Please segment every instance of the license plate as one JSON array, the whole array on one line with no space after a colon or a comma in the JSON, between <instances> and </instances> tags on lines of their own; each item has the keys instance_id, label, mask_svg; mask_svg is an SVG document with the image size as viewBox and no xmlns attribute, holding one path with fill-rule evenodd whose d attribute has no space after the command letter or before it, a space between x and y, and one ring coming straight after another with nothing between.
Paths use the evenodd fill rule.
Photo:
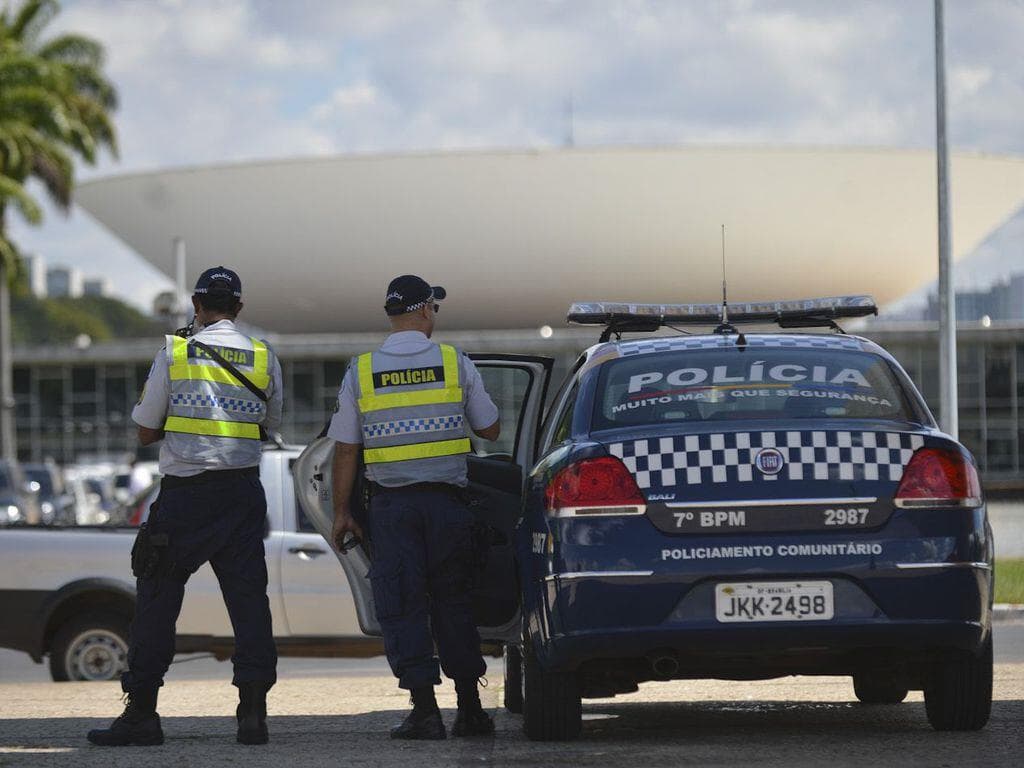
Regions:
<instances>
[{"instance_id":1,"label":"license plate","mask_svg":"<svg viewBox=\"0 0 1024 768\"><path fill-rule=\"evenodd\" d=\"M716 585L715 596L716 619L720 622L819 621L832 619L834 615L833 586L829 581L805 581L796 582L724 583Z\"/></svg>"}]
</instances>

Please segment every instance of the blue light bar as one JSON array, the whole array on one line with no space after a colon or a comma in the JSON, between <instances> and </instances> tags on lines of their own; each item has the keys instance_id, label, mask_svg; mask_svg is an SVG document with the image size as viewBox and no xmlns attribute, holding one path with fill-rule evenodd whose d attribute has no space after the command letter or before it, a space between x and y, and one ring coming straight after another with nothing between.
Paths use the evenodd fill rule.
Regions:
<instances>
[{"instance_id":1,"label":"blue light bar","mask_svg":"<svg viewBox=\"0 0 1024 768\"><path fill-rule=\"evenodd\" d=\"M616 324L659 325L683 324L694 325L706 325L722 323L725 319L729 324L750 323L813 323L818 320L823 324L839 319L861 317L878 314L874 298L868 295L845 296L779 301L752 302L729 304L727 318L723 318L722 305L711 303L689 304L635 304L619 302L581 302L572 304L567 314L567 322L582 325L612 325Z\"/></svg>"}]
</instances>

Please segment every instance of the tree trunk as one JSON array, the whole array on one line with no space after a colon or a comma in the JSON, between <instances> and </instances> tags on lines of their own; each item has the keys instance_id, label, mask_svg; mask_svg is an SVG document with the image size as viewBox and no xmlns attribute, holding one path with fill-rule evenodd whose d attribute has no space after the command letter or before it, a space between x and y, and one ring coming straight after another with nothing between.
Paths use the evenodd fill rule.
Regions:
<instances>
[{"instance_id":1,"label":"tree trunk","mask_svg":"<svg viewBox=\"0 0 1024 768\"><path fill-rule=\"evenodd\" d=\"M0 257L0 459L11 460L15 459L17 454L14 424L14 402L12 380L12 358L10 296L7 270L4 260Z\"/></svg>"}]
</instances>

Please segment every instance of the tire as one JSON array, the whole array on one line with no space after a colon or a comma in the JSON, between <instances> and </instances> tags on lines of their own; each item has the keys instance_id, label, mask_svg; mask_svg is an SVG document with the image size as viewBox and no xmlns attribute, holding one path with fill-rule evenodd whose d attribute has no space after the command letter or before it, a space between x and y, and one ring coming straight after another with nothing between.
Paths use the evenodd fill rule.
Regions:
<instances>
[{"instance_id":1,"label":"tire","mask_svg":"<svg viewBox=\"0 0 1024 768\"><path fill-rule=\"evenodd\" d=\"M924 692L927 717L933 728L939 731L968 731L979 730L985 726L990 716L992 696L993 664L992 636L991 631L979 655L966 655L960 659L936 666L931 675Z\"/></svg>"},{"instance_id":2,"label":"tire","mask_svg":"<svg viewBox=\"0 0 1024 768\"><path fill-rule=\"evenodd\" d=\"M55 634L50 647L49 662L51 677L55 682L76 681L99 681L118 680L127 666L128 636L129 620L116 614L92 613L73 617L60 626Z\"/></svg>"},{"instance_id":3,"label":"tire","mask_svg":"<svg viewBox=\"0 0 1024 768\"><path fill-rule=\"evenodd\" d=\"M855 694L858 700L865 704L871 704L888 705L901 703L907 696L909 689L878 674L858 674L853 676L853 682Z\"/></svg>"},{"instance_id":4,"label":"tire","mask_svg":"<svg viewBox=\"0 0 1024 768\"><path fill-rule=\"evenodd\" d=\"M524 696L524 731L528 738L537 741L565 741L579 738L582 726L582 715L581 698L577 676L574 672L557 670L545 670L528 650L524 648L522 668Z\"/></svg>"},{"instance_id":5,"label":"tire","mask_svg":"<svg viewBox=\"0 0 1024 768\"><path fill-rule=\"evenodd\" d=\"M518 647L513 645L506 645L504 656L504 686L503 703L506 710L514 714L523 714L523 695L522 678L523 674L521 653Z\"/></svg>"}]
</instances>

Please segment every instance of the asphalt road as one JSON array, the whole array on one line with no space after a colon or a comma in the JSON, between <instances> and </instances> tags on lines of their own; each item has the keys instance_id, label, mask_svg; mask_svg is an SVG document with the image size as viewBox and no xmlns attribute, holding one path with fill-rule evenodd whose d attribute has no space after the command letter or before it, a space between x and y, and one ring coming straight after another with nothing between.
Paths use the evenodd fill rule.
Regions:
<instances>
[{"instance_id":1,"label":"asphalt road","mask_svg":"<svg viewBox=\"0 0 1024 768\"><path fill-rule=\"evenodd\" d=\"M233 741L235 692L228 683L230 666L209 660L184 661L173 666L160 703L167 743L159 748L106 750L89 746L83 737L87 729L104 724L121 710L116 683L50 683L44 669L16 654L0 651L0 766L175 766L236 765L254 768L294 763L303 767L356 765L635 766L719 765L798 766L875 766L896 764L948 766L1020 766L1024 760L1024 622L996 625L996 683L992 720L982 733L937 734L928 727L920 692L897 706L864 706L855 702L849 678L792 678L762 682L706 681L644 684L636 695L586 702L583 738L570 744L533 744L521 734L521 719L500 709L501 661L492 661L484 702L496 716L497 732L493 738L432 743L390 742L385 731L403 718L408 702L395 686L383 661L282 659L279 683L270 695L271 744L266 747L241 747ZM448 723L454 716L454 694L449 685L438 696Z\"/></svg>"}]
</instances>

